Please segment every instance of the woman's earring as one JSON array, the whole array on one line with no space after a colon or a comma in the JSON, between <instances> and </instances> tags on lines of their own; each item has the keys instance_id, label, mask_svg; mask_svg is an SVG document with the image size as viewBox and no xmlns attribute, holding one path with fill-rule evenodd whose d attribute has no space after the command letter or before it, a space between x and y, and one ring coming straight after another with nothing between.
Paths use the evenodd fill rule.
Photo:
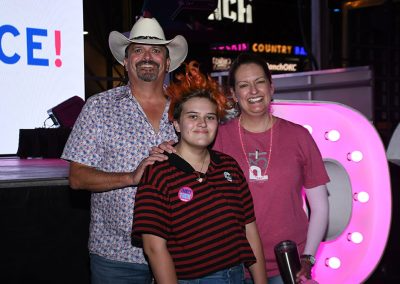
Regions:
<instances>
[{"instance_id":1,"label":"woman's earring","mask_svg":"<svg viewBox=\"0 0 400 284\"><path fill-rule=\"evenodd\" d=\"M235 117L236 116L240 115L240 107L237 101L233 101L232 106L233 106L232 109L232 113Z\"/></svg>"}]
</instances>

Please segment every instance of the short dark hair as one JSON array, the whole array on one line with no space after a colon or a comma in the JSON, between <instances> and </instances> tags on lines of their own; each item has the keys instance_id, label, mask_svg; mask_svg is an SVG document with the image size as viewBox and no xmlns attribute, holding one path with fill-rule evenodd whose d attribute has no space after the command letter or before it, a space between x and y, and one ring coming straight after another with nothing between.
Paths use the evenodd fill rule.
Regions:
<instances>
[{"instance_id":1,"label":"short dark hair","mask_svg":"<svg viewBox=\"0 0 400 284\"><path fill-rule=\"evenodd\" d=\"M244 64L249 64L253 63L259 66L263 69L266 76L270 84L272 84L272 78L271 73L269 69L267 61L255 54L251 53L241 53L233 62L229 70L228 83L231 88L234 88L236 82L235 75L239 67Z\"/></svg>"}]
</instances>

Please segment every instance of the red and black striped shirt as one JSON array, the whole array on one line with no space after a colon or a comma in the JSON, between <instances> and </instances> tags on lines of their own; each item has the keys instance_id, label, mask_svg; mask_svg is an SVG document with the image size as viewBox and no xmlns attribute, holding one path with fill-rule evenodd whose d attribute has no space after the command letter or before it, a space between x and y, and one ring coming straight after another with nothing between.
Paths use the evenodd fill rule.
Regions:
<instances>
[{"instance_id":1,"label":"red and black striped shirt","mask_svg":"<svg viewBox=\"0 0 400 284\"><path fill-rule=\"evenodd\" d=\"M245 225L255 221L252 198L245 178L237 162L231 157L222 153L210 150L210 164L202 182L197 181L199 174L184 160L175 154L171 154L167 161L159 162L147 167L137 191L135 201L133 228L133 240L140 240L143 233L156 235L166 240L168 249L173 259L178 279L186 279L199 278L224 269L243 263L247 266L255 263L256 259L246 238Z\"/></svg>"}]
</instances>

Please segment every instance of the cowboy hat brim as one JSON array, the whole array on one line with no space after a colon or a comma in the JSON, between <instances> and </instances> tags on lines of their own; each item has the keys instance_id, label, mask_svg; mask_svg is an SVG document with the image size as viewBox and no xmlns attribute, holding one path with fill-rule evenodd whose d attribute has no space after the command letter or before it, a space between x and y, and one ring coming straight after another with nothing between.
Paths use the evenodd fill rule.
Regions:
<instances>
[{"instance_id":1,"label":"cowboy hat brim","mask_svg":"<svg viewBox=\"0 0 400 284\"><path fill-rule=\"evenodd\" d=\"M164 45L168 48L169 52L169 56L171 61L169 71L170 72L178 68L185 59L187 55L188 51L188 47L186 39L180 35L175 36L172 40L148 39L129 39L122 34L116 31L112 31L109 36L109 46L112 53L116 60L122 65L125 57L125 51L127 47L132 43L144 44L149 45Z\"/></svg>"}]
</instances>

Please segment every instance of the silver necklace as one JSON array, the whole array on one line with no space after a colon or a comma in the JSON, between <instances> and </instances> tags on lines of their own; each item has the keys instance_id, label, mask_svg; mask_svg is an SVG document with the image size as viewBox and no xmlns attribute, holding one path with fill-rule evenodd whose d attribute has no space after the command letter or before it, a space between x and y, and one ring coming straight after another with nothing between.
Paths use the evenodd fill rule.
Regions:
<instances>
[{"instance_id":1,"label":"silver necklace","mask_svg":"<svg viewBox=\"0 0 400 284\"><path fill-rule=\"evenodd\" d=\"M271 162L272 147L273 137L273 123L272 116L270 113L269 117L269 121L271 121L270 136L270 144L268 156L268 162L264 172L261 176L256 176L253 178L255 178L260 181L266 181L270 178L269 177L267 173L269 166ZM250 163L246 154L245 143L244 139L242 138L241 123L241 116L239 116L238 123L238 128L239 138L242 148L242 150L249 168L249 177L255 176L252 173L252 167ZM256 157L258 160L258 150L256 150Z\"/></svg>"},{"instance_id":2,"label":"silver necklace","mask_svg":"<svg viewBox=\"0 0 400 284\"><path fill-rule=\"evenodd\" d=\"M203 159L202 164L200 170L201 171L196 171L195 169L195 173L197 176L196 180L201 183L205 178L202 177L203 174L205 177L205 173L204 175L203 170L205 163L206 160L208 155L208 152L207 152ZM176 154L181 157L181 158L185 160L181 154L177 151ZM192 165L193 169L195 168Z\"/></svg>"}]
</instances>

